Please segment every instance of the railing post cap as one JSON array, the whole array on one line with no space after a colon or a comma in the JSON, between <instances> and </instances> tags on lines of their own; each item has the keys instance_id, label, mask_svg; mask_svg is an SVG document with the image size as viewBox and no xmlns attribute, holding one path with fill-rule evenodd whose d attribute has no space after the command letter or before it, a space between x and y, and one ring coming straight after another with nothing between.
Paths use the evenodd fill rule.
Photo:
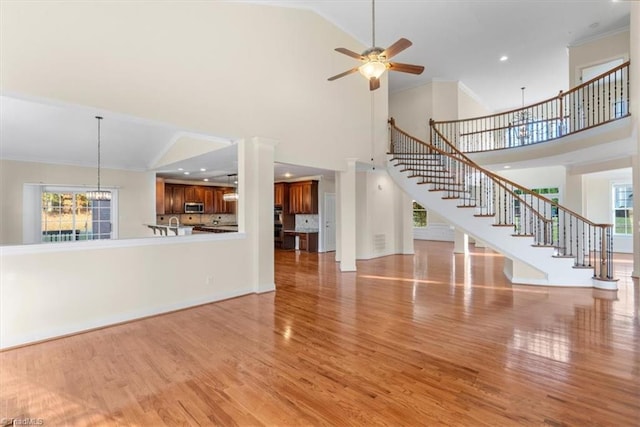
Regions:
<instances>
[{"instance_id":1,"label":"railing post cap","mask_svg":"<svg viewBox=\"0 0 640 427\"><path fill-rule=\"evenodd\" d=\"M430 118L429 120L429 124L432 125L433 125L434 121L433 118Z\"/></svg>"},{"instance_id":2,"label":"railing post cap","mask_svg":"<svg viewBox=\"0 0 640 427\"><path fill-rule=\"evenodd\" d=\"M391 116L388 120L388 123L393 126L395 126L395 119L392 117Z\"/></svg>"}]
</instances>

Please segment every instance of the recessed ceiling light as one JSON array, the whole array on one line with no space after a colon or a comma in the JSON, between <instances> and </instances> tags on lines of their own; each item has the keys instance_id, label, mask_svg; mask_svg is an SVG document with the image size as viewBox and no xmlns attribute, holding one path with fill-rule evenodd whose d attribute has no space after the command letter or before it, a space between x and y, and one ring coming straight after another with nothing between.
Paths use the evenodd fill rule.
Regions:
<instances>
[{"instance_id":1,"label":"recessed ceiling light","mask_svg":"<svg viewBox=\"0 0 640 427\"><path fill-rule=\"evenodd\" d=\"M183 171L185 169L181 168L178 168L179 171Z\"/></svg>"},{"instance_id":2,"label":"recessed ceiling light","mask_svg":"<svg viewBox=\"0 0 640 427\"><path fill-rule=\"evenodd\" d=\"M509 169L512 167L508 165L506 165L505 164L504 169Z\"/></svg>"},{"instance_id":3,"label":"recessed ceiling light","mask_svg":"<svg viewBox=\"0 0 640 427\"><path fill-rule=\"evenodd\" d=\"M189 175L190 174L187 170L186 172L185 170L184 175Z\"/></svg>"},{"instance_id":4,"label":"recessed ceiling light","mask_svg":"<svg viewBox=\"0 0 640 427\"><path fill-rule=\"evenodd\" d=\"M201 173L202 172L205 172L207 170L204 168L200 168Z\"/></svg>"},{"instance_id":5,"label":"recessed ceiling light","mask_svg":"<svg viewBox=\"0 0 640 427\"><path fill-rule=\"evenodd\" d=\"M208 178L204 178L203 181L207 182L210 180Z\"/></svg>"},{"instance_id":6,"label":"recessed ceiling light","mask_svg":"<svg viewBox=\"0 0 640 427\"><path fill-rule=\"evenodd\" d=\"M290 178L292 175L292 174L288 172L284 174L285 179L286 178Z\"/></svg>"},{"instance_id":7,"label":"recessed ceiling light","mask_svg":"<svg viewBox=\"0 0 640 427\"><path fill-rule=\"evenodd\" d=\"M502 56L501 56L499 60L502 62L506 61L508 60L508 56L504 55Z\"/></svg>"}]
</instances>

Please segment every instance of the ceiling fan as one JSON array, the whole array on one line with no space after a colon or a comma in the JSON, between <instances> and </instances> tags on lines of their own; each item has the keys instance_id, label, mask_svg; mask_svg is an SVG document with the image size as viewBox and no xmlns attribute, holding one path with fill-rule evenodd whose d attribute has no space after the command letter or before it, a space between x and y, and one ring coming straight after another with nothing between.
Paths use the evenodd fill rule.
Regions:
<instances>
[{"instance_id":1,"label":"ceiling fan","mask_svg":"<svg viewBox=\"0 0 640 427\"><path fill-rule=\"evenodd\" d=\"M335 49L336 51L356 59L362 61L361 65L329 78L327 80L332 81L359 71L363 76L369 80L369 86L371 91L378 89L380 86L380 78L386 69L413 74L421 74L424 70L423 66L393 62L388 61L394 56L411 46L412 42L404 38L400 39L386 49L375 46L375 0L372 0L372 47L359 54L348 49L340 47Z\"/></svg>"}]
</instances>

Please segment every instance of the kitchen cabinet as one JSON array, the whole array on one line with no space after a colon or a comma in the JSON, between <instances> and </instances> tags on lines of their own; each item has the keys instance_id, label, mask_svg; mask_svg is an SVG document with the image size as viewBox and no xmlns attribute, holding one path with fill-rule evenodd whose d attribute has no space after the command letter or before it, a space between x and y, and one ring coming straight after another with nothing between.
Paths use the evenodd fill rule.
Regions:
<instances>
[{"instance_id":1,"label":"kitchen cabinet","mask_svg":"<svg viewBox=\"0 0 640 427\"><path fill-rule=\"evenodd\" d=\"M156 178L156 215L165 215L165 186L164 179L160 178Z\"/></svg>"},{"instance_id":2,"label":"kitchen cabinet","mask_svg":"<svg viewBox=\"0 0 640 427\"><path fill-rule=\"evenodd\" d=\"M318 181L306 181L302 182L289 183L289 213L294 214L318 214Z\"/></svg>"},{"instance_id":3,"label":"kitchen cabinet","mask_svg":"<svg viewBox=\"0 0 640 427\"><path fill-rule=\"evenodd\" d=\"M184 196L185 194L184 189L185 185L173 184L165 184L164 200L165 214L180 214L184 212Z\"/></svg>"},{"instance_id":4,"label":"kitchen cabinet","mask_svg":"<svg viewBox=\"0 0 640 427\"><path fill-rule=\"evenodd\" d=\"M206 187L203 189L204 207L204 214L211 214L215 213L214 194L214 189L210 187Z\"/></svg>"},{"instance_id":5,"label":"kitchen cabinet","mask_svg":"<svg viewBox=\"0 0 640 427\"><path fill-rule=\"evenodd\" d=\"M226 202L223 197L224 193L230 192L234 192L235 190L234 188L216 187L214 191L214 213L232 214L236 212L236 206L237 202Z\"/></svg>"},{"instance_id":6,"label":"kitchen cabinet","mask_svg":"<svg viewBox=\"0 0 640 427\"><path fill-rule=\"evenodd\" d=\"M274 206L282 209L284 213L288 213L289 203L289 183L274 183Z\"/></svg>"},{"instance_id":7,"label":"kitchen cabinet","mask_svg":"<svg viewBox=\"0 0 640 427\"><path fill-rule=\"evenodd\" d=\"M184 190L184 202L193 202L204 203L204 186L186 186Z\"/></svg>"},{"instance_id":8,"label":"kitchen cabinet","mask_svg":"<svg viewBox=\"0 0 640 427\"><path fill-rule=\"evenodd\" d=\"M222 195L227 192L234 192L234 188L208 186L202 186L166 183L159 178L156 182L156 214L180 214L184 213L184 203L189 202L195 202L204 204L203 214L234 214L236 211L236 202L225 202Z\"/></svg>"},{"instance_id":9,"label":"kitchen cabinet","mask_svg":"<svg viewBox=\"0 0 640 427\"><path fill-rule=\"evenodd\" d=\"M295 249L295 241L296 235L298 238L298 248L300 251L317 252L318 250L318 232L285 230L284 233L284 238L282 244L283 249Z\"/></svg>"}]
</instances>

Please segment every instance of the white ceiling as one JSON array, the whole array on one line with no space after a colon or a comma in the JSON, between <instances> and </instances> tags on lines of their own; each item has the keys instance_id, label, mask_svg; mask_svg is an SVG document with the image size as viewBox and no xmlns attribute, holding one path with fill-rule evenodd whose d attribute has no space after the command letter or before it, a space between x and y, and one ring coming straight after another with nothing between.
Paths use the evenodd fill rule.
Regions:
<instances>
[{"instance_id":1,"label":"white ceiling","mask_svg":"<svg viewBox=\"0 0 640 427\"><path fill-rule=\"evenodd\" d=\"M386 48L401 37L411 40L414 44L395 58L398 62L422 65L427 68L421 76L395 72L390 73L390 92L397 91L425 84L433 79L461 81L491 109L495 111L518 107L521 103L521 87L526 87L525 94L526 102L531 103L551 97L559 91L568 89L569 77L567 47L595 37L629 28L630 2L604 0L377 0L375 4L376 16L376 45ZM312 9L367 46L371 46L371 0L328 1L324 0L260 0L255 3ZM510 59L502 63L498 60L504 54ZM356 46L336 46L357 51ZM354 75L346 78L358 78Z\"/></svg>"},{"instance_id":2,"label":"white ceiling","mask_svg":"<svg viewBox=\"0 0 640 427\"><path fill-rule=\"evenodd\" d=\"M526 103L551 96L568 85L568 62L566 47L582 40L629 27L629 4L607 0L580 1L515 0L477 1L377 0L376 5L376 41L379 46L386 47L402 36L412 40L414 45L397 56L397 61L425 65L427 70L420 76L390 72L390 91L397 91L422 84L432 79L460 80L494 110L520 105L521 86L526 86ZM0 158L88 166L95 166L97 150L97 124L94 115L102 115L102 167L135 170L149 170L180 134L191 130L86 107L41 102L5 94L0 99ZM334 1L310 0L262 0L257 3L312 9L365 44L370 46L371 32L371 2L367 0ZM233 149L211 153L209 158L198 158L161 168L160 172L179 177L178 167L195 172L190 178L201 179L235 172L237 168L237 155ZM288 165L277 165L275 173L276 180L286 179L283 174L289 172L294 176L333 176L333 172ZM509 60L503 63L498 60L501 55L509 55ZM208 171L198 173L204 163ZM341 46L354 50L357 46Z\"/></svg>"}]
</instances>

